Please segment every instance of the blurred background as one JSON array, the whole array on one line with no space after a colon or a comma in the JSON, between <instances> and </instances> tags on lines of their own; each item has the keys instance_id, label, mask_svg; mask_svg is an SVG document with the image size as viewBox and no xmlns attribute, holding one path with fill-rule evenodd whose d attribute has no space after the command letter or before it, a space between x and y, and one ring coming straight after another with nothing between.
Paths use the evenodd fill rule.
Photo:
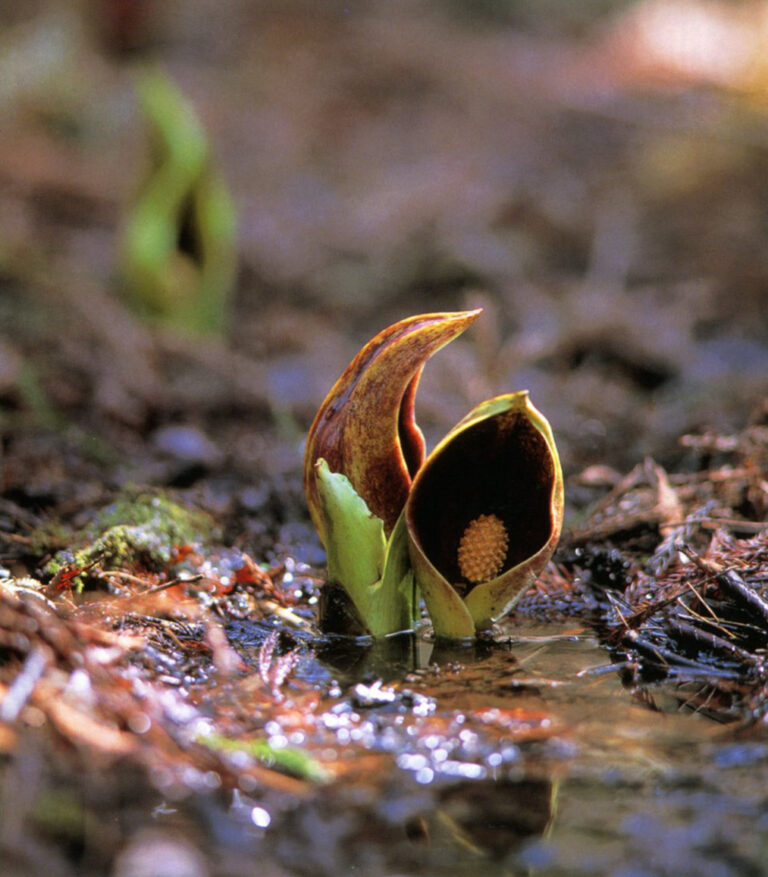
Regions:
<instances>
[{"instance_id":1,"label":"blurred background","mask_svg":"<svg viewBox=\"0 0 768 877\"><path fill-rule=\"evenodd\" d=\"M106 488L129 480L209 490L209 502L251 513L246 537L265 548L305 515L298 477L303 435L326 391L362 343L386 325L413 313L483 306L483 319L427 367L417 413L432 442L478 401L496 393L526 388L554 426L568 476L599 463L606 483L648 454L667 465L686 465L680 435L711 430L728 433L764 416L768 345L768 12L765 3L706 0L469 0L377 2L210 0L5 0L0 9L2 72L0 87L0 423L3 434L3 495L39 510L68 503L90 504Z\"/></svg>"}]
</instances>

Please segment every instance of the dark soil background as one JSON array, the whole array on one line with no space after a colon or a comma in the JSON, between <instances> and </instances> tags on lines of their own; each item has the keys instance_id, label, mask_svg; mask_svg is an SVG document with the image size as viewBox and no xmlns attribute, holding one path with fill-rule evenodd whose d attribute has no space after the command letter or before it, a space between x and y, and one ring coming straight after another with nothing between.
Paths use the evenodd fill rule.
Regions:
<instances>
[{"instance_id":1,"label":"dark soil background","mask_svg":"<svg viewBox=\"0 0 768 877\"><path fill-rule=\"evenodd\" d=\"M481 399L524 388L553 425L566 475L567 523L578 525L586 505L646 456L675 472L700 467L704 450L684 435L728 434L765 421L768 362L768 73L765 5L751 2L504 0L429 2L190 0L92 2L64 0L4 0L0 22L0 565L14 575L35 574L45 558L18 535L46 520L62 528L57 547L67 545L67 533L128 483L176 489L217 515L225 541L268 563L289 556L317 565L323 554L308 522L300 481L303 436L327 390L364 341L408 314L483 306L485 314L463 337L435 357L425 370L416 413L431 444ZM137 107L133 76L146 66L161 66L187 97L201 118L238 212L238 278L224 333L197 337L148 322L132 309L116 271L119 235L148 163L146 127Z\"/></svg>"}]
</instances>

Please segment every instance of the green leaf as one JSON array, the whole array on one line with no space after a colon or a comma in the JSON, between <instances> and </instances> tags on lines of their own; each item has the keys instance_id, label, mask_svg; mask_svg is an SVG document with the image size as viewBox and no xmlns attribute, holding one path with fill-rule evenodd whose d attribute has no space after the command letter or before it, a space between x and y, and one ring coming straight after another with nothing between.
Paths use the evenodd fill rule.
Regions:
<instances>
[{"instance_id":1,"label":"green leaf","mask_svg":"<svg viewBox=\"0 0 768 877\"><path fill-rule=\"evenodd\" d=\"M384 569L381 582L379 586L382 597L398 594L401 605L400 609L403 613L398 630L403 630L411 626L418 618L418 592L411 565L408 546L408 535L404 515L401 514L393 530L387 545L384 562Z\"/></svg>"},{"instance_id":2,"label":"green leaf","mask_svg":"<svg viewBox=\"0 0 768 877\"><path fill-rule=\"evenodd\" d=\"M407 599L400 587L407 571L403 565L403 544L407 555L407 542L400 536L385 579L383 575L388 548L382 520L371 513L366 503L356 492L346 476L331 472L325 460L321 458L316 464L316 472L320 512L323 519L329 581L342 587L350 598L371 635L383 636L409 628L412 615L412 600Z\"/></svg>"},{"instance_id":3,"label":"green leaf","mask_svg":"<svg viewBox=\"0 0 768 877\"><path fill-rule=\"evenodd\" d=\"M220 752L244 752L268 767L296 777L314 782L324 782L328 777L321 765L309 754L295 747L275 748L265 739L233 740L217 732L197 738L198 743L212 750Z\"/></svg>"}]
</instances>

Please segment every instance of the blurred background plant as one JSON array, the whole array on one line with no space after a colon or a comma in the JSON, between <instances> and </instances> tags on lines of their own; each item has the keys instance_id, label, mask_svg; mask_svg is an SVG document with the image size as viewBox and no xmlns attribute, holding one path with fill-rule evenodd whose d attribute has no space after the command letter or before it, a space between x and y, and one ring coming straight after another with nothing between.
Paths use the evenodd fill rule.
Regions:
<instances>
[{"instance_id":1,"label":"blurred background plant","mask_svg":"<svg viewBox=\"0 0 768 877\"><path fill-rule=\"evenodd\" d=\"M226 324L228 307L236 276L235 223L234 207L224 182L214 166L206 136L193 110L169 78L159 71L140 73L136 82L140 106L148 127L151 145L149 166L143 183L125 221L122 244L121 275L131 302L138 310L171 326L197 333L221 332Z\"/></svg>"}]
</instances>

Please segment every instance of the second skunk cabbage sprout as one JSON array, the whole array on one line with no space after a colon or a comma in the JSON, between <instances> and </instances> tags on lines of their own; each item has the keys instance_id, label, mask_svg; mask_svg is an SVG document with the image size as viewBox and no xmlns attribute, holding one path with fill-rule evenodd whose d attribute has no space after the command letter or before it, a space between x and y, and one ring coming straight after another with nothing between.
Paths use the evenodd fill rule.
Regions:
<instances>
[{"instance_id":1,"label":"second skunk cabbage sprout","mask_svg":"<svg viewBox=\"0 0 768 877\"><path fill-rule=\"evenodd\" d=\"M308 436L305 460L305 486L311 515L327 551L329 586L346 594L353 607L352 631L382 636L410 628L416 619L418 591L423 597L437 636L453 638L471 637L505 614L545 567L559 539L563 514L563 476L550 426L523 391L499 396L477 405L424 459L423 440L414 420L414 396L425 360L479 317L480 311L423 315L403 320L379 334L358 354L324 401ZM321 610L320 626L331 627L330 618Z\"/></svg>"},{"instance_id":2,"label":"second skunk cabbage sprout","mask_svg":"<svg viewBox=\"0 0 768 877\"><path fill-rule=\"evenodd\" d=\"M223 330L237 272L235 208L228 190L214 162L206 133L192 107L169 77L158 71L145 71L136 76L136 88L140 108L146 121L151 148L146 176L125 218L121 244L121 277L129 298L146 316L179 330L197 334L215 333Z\"/></svg>"}]
</instances>

